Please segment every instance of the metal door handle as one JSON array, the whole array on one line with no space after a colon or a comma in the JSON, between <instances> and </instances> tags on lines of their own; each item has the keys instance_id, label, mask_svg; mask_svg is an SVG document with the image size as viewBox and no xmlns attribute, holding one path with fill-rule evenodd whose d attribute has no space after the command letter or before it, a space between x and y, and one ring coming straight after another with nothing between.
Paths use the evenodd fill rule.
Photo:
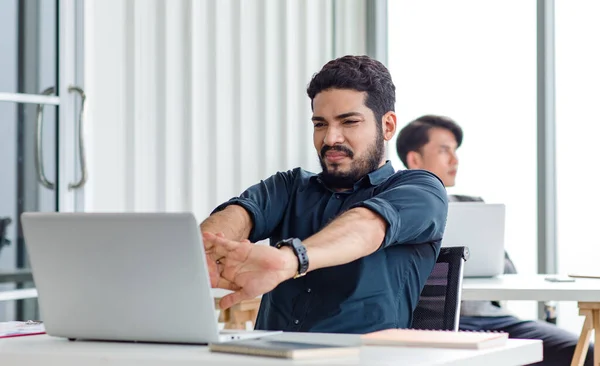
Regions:
<instances>
[{"instance_id":1,"label":"metal door handle","mask_svg":"<svg viewBox=\"0 0 600 366\"><path fill-rule=\"evenodd\" d=\"M43 186L51 190L55 189L55 184L48 180L45 174L43 160L43 149L42 145L43 139L42 140L43 128L43 110L44 104L38 104L37 107L36 130L35 158L35 162L38 180ZM40 94L45 95L49 95L54 94L54 87L49 87Z\"/></svg>"},{"instance_id":2,"label":"metal door handle","mask_svg":"<svg viewBox=\"0 0 600 366\"><path fill-rule=\"evenodd\" d=\"M86 182L88 177L85 154L85 150L83 132L83 119L86 97L84 90L77 86L69 86L68 91L71 92L76 92L80 95L81 99L81 106L78 121L78 130L79 158L80 162L81 176L78 182L73 183L69 183L68 187L70 191L71 190L78 189L84 186Z\"/></svg>"}]
</instances>

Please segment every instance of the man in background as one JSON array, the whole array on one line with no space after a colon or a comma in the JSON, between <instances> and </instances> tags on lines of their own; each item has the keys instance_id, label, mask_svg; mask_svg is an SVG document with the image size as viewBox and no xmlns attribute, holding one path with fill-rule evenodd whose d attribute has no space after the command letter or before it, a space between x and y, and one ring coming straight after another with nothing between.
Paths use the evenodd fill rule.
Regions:
<instances>
[{"instance_id":1,"label":"man in background","mask_svg":"<svg viewBox=\"0 0 600 366\"><path fill-rule=\"evenodd\" d=\"M463 132L460 126L448 117L432 115L425 115L407 124L399 133L396 144L398 154L403 164L409 169L424 169L436 174L442 181L446 187L454 187L459 161L457 155L457 150L461 145L463 138ZM536 365L558 366L570 364L578 340L577 336L556 326L546 322L522 320L514 316L497 301L462 301L461 307L460 330L491 330L508 332L511 338L538 339L543 340L544 360ZM448 200L456 202L483 201L480 197L449 195ZM509 274L517 273L514 264L505 251L505 266L504 273ZM585 362L585 366L593 364L593 347L590 346Z\"/></svg>"}]
</instances>

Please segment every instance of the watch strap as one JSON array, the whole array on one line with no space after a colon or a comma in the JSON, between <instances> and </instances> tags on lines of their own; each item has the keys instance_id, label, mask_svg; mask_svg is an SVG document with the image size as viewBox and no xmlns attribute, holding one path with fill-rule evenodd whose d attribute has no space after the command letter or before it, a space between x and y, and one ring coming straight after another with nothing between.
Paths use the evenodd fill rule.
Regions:
<instances>
[{"instance_id":1,"label":"watch strap","mask_svg":"<svg viewBox=\"0 0 600 366\"><path fill-rule=\"evenodd\" d=\"M309 263L307 252L305 247L300 239L296 238L290 238L279 241L276 245L276 248L280 248L284 246L289 246L292 250L296 256L298 260L298 268L297 273L294 277L294 279L305 275L308 271Z\"/></svg>"}]
</instances>

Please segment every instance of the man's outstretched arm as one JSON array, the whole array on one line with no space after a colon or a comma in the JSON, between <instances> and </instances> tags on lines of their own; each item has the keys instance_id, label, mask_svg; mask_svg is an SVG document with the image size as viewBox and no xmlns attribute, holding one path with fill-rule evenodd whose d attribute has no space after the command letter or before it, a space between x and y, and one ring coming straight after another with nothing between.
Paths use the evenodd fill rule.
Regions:
<instances>
[{"instance_id":1,"label":"man's outstretched arm","mask_svg":"<svg viewBox=\"0 0 600 366\"><path fill-rule=\"evenodd\" d=\"M366 208L360 207L349 210L332 222L322 230L303 241L306 248L309 261L309 271L348 263L373 253L380 247L386 234L387 224L383 218L374 212ZM292 260L297 261L291 249Z\"/></svg>"},{"instance_id":2,"label":"man's outstretched arm","mask_svg":"<svg viewBox=\"0 0 600 366\"><path fill-rule=\"evenodd\" d=\"M297 172L293 171L286 172L279 172L247 189L238 197L233 198L217 207L214 211L200 226L201 232L214 234L223 233L225 238L237 241L248 240L257 241L267 238L275 227L279 224L289 200L290 190Z\"/></svg>"},{"instance_id":3,"label":"man's outstretched arm","mask_svg":"<svg viewBox=\"0 0 600 366\"><path fill-rule=\"evenodd\" d=\"M248 240L239 241L231 240L226 237L205 233L204 236L208 259L212 286L236 291L235 293L225 296L220 303L221 308L227 308L240 301L261 295L271 290L280 283L295 276L298 269L298 260L290 247L277 248L269 246L255 246ZM347 263L370 254L377 250L381 245L386 232L386 223L379 215L366 208L355 208L345 213L320 232L303 241L309 258L309 271Z\"/></svg>"},{"instance_id":4,"label":"man's outstretched arm","mask_svg":"<svg viewBox=\"0 0 600 366\"><path fill-rule=\"evenodd\" d=\"M447 210L447 197L445 189L437 177L425 171L412 171L407 173L386 191L356 205L331 223L319 232L304 240L309 260L309 270L345 264L366 256L379 249L394 245L429 243L441 240L445 225Z\"/></svg>"}]
</instances>

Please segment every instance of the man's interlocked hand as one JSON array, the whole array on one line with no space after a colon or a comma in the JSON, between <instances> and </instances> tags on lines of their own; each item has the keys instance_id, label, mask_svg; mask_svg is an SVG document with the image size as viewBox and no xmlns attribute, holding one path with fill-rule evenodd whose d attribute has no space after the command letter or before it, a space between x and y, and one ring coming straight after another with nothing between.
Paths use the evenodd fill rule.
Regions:
<instances>
[{"instance_id":1,"label":"man's interlocked hand","mask_svg":"<svg viewBox=\"0 0 600 366\"><path fill-rule=\"evenodd\" d=\"M211 283L211 287L231 290L235 292L222 297L218 306L222 309L226 309L244 300L255 298L272 290L280 283L293 277L298 268L298 260L290 248L277 249L273 247L264 245L254 245L249 240L239 241L229 240L220 233L216 234L204 232L203 238Z\"/></svg>"}]
</instances>

